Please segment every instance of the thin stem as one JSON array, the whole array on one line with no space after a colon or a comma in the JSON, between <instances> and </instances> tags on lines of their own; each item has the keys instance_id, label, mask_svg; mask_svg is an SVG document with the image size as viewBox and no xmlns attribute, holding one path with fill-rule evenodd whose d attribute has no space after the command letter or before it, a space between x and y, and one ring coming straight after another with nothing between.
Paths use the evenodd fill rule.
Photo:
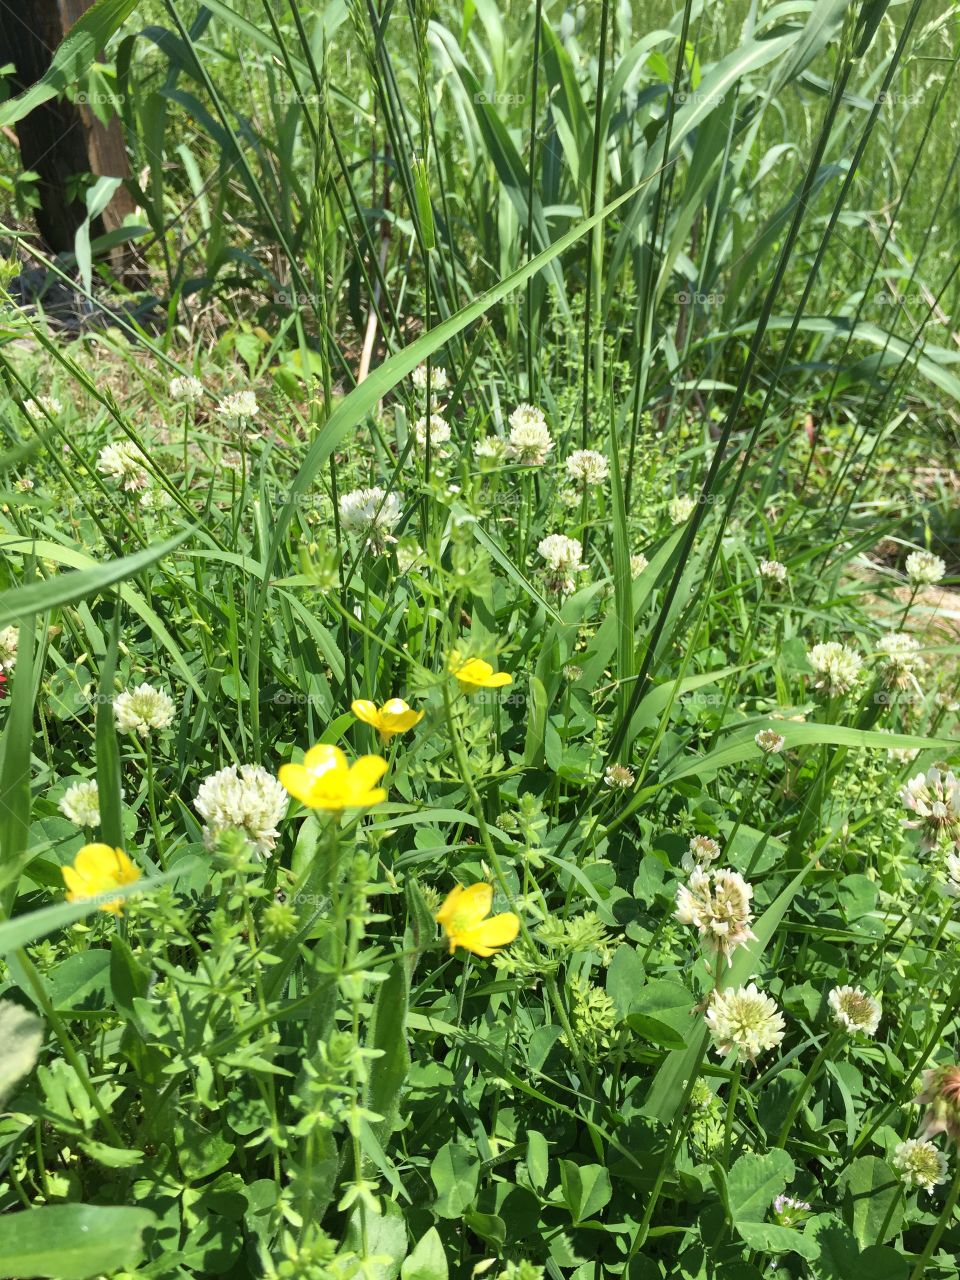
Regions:
<instances>
[{"instance_id":1,"label":"thin stem","mask_svg":"<svg viewBox=\"0 0 960 1280\"><path fill-rule=\"evenodd\" d=\"M921 1280L927 1269L927 1266L940 1239L949 1224L960 1193L960 1168L958 1168L953 1180L950 1191L939 1218L911 1275L910 1280Z\"/></svg>"}]
</instances>

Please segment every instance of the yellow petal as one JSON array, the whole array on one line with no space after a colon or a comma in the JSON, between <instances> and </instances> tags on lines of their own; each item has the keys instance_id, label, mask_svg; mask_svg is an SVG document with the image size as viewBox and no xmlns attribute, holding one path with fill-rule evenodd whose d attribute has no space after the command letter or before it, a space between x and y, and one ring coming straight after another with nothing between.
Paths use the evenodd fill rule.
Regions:
<instances>
[{"instance_id":1,"label":"yellow petal","mask_svg":"<svg viewBox=\"0 0 960 1280\"><path fill-rule=\"evenodd\" d=\"M479 882L465 888L458 901L450 926L451 930L459 934L464 930L472 927L480 922L490 913L493 897L493 886L486 882Z\"/></svg>"},{"instance_id":2,"label":"yellow petal","mask_svg":"<svg viewBox=\"0 0 960 1280\"><path fill-rule=\"evenodd\" d=\"M350 770L350 788L359 792L366 792L380 781L388 767L387 761L377 755L365 755L358 758Z\"/></svg>"},{"instance_id":3,"label":"yellow petal","mask_svg":"<svg viewBox=\"0 0 960 1280\"><path fill-rule=\"evenodd\" d=\"M496 950L514 941L518 934L520 922L518 916L512 912L505 912L490 918L457 933L456 940L458 945L473 953L484 957L492 955Z\"/></svg>"},{"instance_id":4,"label":"yellow petal","mask_svg":"<svg viewBox=\"0 0 960 1280\"><path fill-rule=\"evenodd\" d=\"M485 682L485 687L493 688L508 685L512 683L512 675L503 672L492 673Z\"/></svg>"},{"instance_id":5,"label":"yellow petal","mask_svg":"<svg viewBox=\"0 0 960 1280\"><path fill-rule=\"evenodd\" d=\"M410 707L403 698L393 698L386 701L381 709L381 713L391 716L400 716L411 711Z\"/></svg>"},{"instance_id":6,"label":"yellow petal","mask_svg":"<svg viewBox=\"0 0 960 1280\"><path fill-rule=\"evenodd\" d=\"M332 744L318 744L306 752L303 763L306 769L317 778L332 771L347 771L347 760L343 751L338 747Z\"/></svg>"},{"instance_id":7,"label":"yellow petal","mask_svg":"<svg viewBox=\"0 0 960 1280\"><path fill-rule=\"evenodd\" d=\"M435 921L446 927L456 910L457 904L464 892L464 887L457 883L449 893L434 917Z\"/></svg>"},{"instance_id":8,"label":"yellow petal","mask_svg":"<svg viewBox=\"0 0 960 1280\"><path fill-rule=\"evenodd\" d=\"M352 712L360 721L376 728L380 728L380 714L377 710L375 703L369 700L354 700L351 705Z\"/></svg>"},{"instance_id":9,"label":"yellow petal","mask_svg":"<svg viewBox=\"0 0 960 1280\"><path fill-rule=\"evenodd\" d=\"M293 797L309 807L314 807L314 797L317 787L317 782L314 774L300 764L284 764L278 771L278 778L281 784Z\"/></svg>"}]
</instances>

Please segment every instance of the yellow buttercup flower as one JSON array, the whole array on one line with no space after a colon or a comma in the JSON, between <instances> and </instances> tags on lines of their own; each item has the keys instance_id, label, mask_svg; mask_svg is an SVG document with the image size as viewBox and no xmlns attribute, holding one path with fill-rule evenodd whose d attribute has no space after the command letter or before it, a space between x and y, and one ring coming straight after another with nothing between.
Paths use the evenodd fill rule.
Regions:
<instances>
[{"instance_id":1,"label":"yellow buttercup flower","mask_svg":"<svg viewBox=\"0 0 960 1280\"><path fill-rule=\"evenodd\" d=\"M374 702L367 700L354 700L351 706L353 714L361 721L375 728L378 732L381 741L386 744L393 736L410 730L423 718L424 712L412 710L402 698L391 698L378 709Z\"/></svg>"},{"instance_id":2,"label":"yellow buttercup flower","mask_svg":"<svg viewBox=\"0 0 960 1280\"><path fill-rule=\"evenodd\" d=\"M342 749L331 744L320 744L307 751L302 764L288 764L281 766L278 772L279 781L288 792L307 807L334 812L349 808L367 808L383 802L387 796L386 790L376 785L386 772L387 762L376 755L362 755L351 767Z\"/></svg>"},{"instance_id":3,"label":"yellow buttercup flower","mask_svg":"<svg viewBox=\"0 0 960 1280\"><path fill-rule=\"evenodd\" d=\"M82 847L76 855L73 865L61 867L61 873L67 888L66 901L73 903L99 899L122 886L134 883L140 879L141 872L121 849L102 843L91 843ZM98 909L120 915L123 907L123 899L113 899L97 903Z\"/></svg>"},{"instance_id":4,"label":"yellow buttercup flower","mask_svg":"<svg viewBox=\"0 0 960 1280\"><path fill-rule=\"evenodd\" d=\"M495 672L490 664L482 659L474 658L463 659L458 650L453 650L450 655L449 670L456 678L464 692L471 693L483 688L496 688L511 684L513 678L506 672Z\"/></svg>"},{"instance_id":5,"label":"yellow buttercup flower","mask_svg":"<svg viewBox=\"0 0 960 1280\"><path fill-rule=\"evenodd\" d=\"M515 940L521 923L516 913L508 912L489 917L493 896L493 888L489 883L480 882L466 887L458 885L451 891L434 918L441 925L449 942L450 955L459 946L477 955L486 957Z\"/></svg>"}]
</instances>

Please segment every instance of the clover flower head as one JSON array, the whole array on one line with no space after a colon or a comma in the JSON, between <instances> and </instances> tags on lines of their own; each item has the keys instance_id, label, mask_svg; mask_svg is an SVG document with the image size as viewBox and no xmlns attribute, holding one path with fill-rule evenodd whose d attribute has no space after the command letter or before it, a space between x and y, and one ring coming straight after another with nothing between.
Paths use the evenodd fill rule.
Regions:
<instances>
[{"instance_id":1,"label":"clover flower head","mask_svg":"<svg viewBox=\"0 0 960 1280\"><path fill-rule=\"evenodd\" d=\"M828 1000L835 1023L850 1035L861 1033L871 1037L876 1033L881 1017L881 1007L878 1001L862 989L845 985L833 988L829 994Z\"/></svg>"},{"instance_id":2,"label":"clover flower head","mask_svg":"<svg viewBox=\"0 0 960 1280\"><path fill-rule=\"evenodd\" d=\"M203 837L205 846L212 849L221 833L228 831L239 831L248 839L257 853L264 856L273 850L279 837L278 826L286 812L289 799L287 792L277 779L261 766L248 764L233 764L222 769L201 782L193 806L204 820Z\"/></svg>"},{"instance_id":3,"label":"clover flower head","mask_svg":"<svg viewBox=\"0 0 960 1280\"><path fill-rule=\"evenodd\" d=\"M779 1226L794 1227L802 1223L811 1211L811 1205L807 1202L791 1196L780 1194L774 1198L772 1209L775 1219Z\"/></svg>"},{"instance_id":4,"label":"clover flower head","mask_svg":"<svg viewBox=\"0 0 960 1280\"><path fill-rule=\"evenodd\" d=\"M879 639L876 645L876 651L880 658L883 675L887 684L902 689L910 685L919 688L916 675L926 667L926 662L921 653L918 641L910 634L899 632L890 632Z\"/></svg>"},{"instance_id":5,"label":"clover flower head","mask_svg":"<svg viewBox=\"0 0 960 1280\"><path fill-rule=\"evenodd\" d=\"M107 445L98 452L97 468L100 472L121 485L123 491L135 491L144 489L147 485L149 477L144 465L144 454L131 442L126 440Z\"/></svg>"},{"instance_id":6,"label":"clover flower head","mask_svg":"<svg viewBox=\"0 0 960 1280\"><path fill-rule=\"evenodd\" d=\"M855 687L859 682L863 660L862 655L855 649L839 642L831 641L813 646L806 655L818 678L814 681L814 687L825 691L831 696L843 695Z\"/></svg>"},{"instance_id":7,"label":"clover flower head","mask_svg":"<svg viewBox=\"0 0 960 1280\"><path fill-rule=\"evenodd\" d=\"M938 1185L947 1181L948 1163L946 1156L928 1140L918 1139L909 1139L897 1145L891 1163L907 1187L917 1186L930 1193Z\"/></svg>"},{"instance_id":8,"label":"clover flower head","mask_svg":"<svg viewBox=\"0 0 960 1280\"><path fill-rule=\"evenodd\" d=\"M221 398L216 407L216 413L230 423L236 423L254 418L259 413L259 406L255 393L249 389L228 394Z\"/></svg>"},{"instance_id":9,"label":"clover flower head","mask_svg":"<svg viewBox=\"0 0 960 1280\"><path fill-rule=\"evenodd\" d=\"M340 498L338 508L342 527L348 532L365 538L366 545L377 551L383 551L387 543L396 542L391 533L401 518L401 504L398 496L394 492L387 493L380 485L351 491Z\"/></svg>"},{"instance_id":10,"label":"clover flower head","mask_svg":"<svg viewBox=\"0 0 960 1280\"><path fill-rule=\"evenodd\" d=\"M576 586L575 575L585 570L587 566L582 561L583 548L580 541L562 534L552 534L543 538L538 545L538 551L546 563L545 579L548 589L562 595L572 593Z\"/></svg>"},{"instance_id":11,"label":"clover flower head","mask_svg":"<svg viewBox=\"0 0 960 1280\"><path fill-rule=\"evenodd\" d=\"M765 729L755 735L755 743L765 755L779 754L785 746L785 738L771 729Z\"/></svg>"},{"instance_id":12,"label":"clover flower head","mask_svg":"<svg viewBox=\"0 0 960 1280\"><path fill-rule=\"evenodd\" d=\"M952 852L947 855L944 866L945 877L942 882L947 894L952 897L960 898L960 854Z\"/></svg>"},{"instance_id":13,"label":"clover flower head","mask_svg":"<svg viewBox=\"0 0 960 1280\"><path fill-rule=\"evenodd\" d=\"M446 390L449 384L447 371L443 367L431 366L430 371L430 384L432 393L440 393ZM421 364L414 369L411 376L412 385L419 391L425 391L427 384L427 364Z\"/></svg>"},{"instance_id":14,"label":"clover flower head","mask_svg":"<svg viewBox=\"0 0 960 1280\"><path fill-rule=\"evenodd\" d=\"M0 630L0 671L8 672L13 670L16 664L19 638L19 633L17 627L9 626Z\"/></svg>"},{"instance_id":15,"label":"clover flower head","mask_svg":"<svg viewBox=\"0 0 960 1280\"><path fill-rule=\"evenodd\" d=\"M690 839L688 849L682 856L681 865L683 871L689 874L698 868L704 869L721 857L721 847L717 841L707 836L698 835Z\"/></svg>"},{"instance_id":16,"label":"clover flower head","mask_svg":"<svg viewBox=\"0 0 960 1280\"><path fill-rule=\"evenodd\" d=\"M567 458L565 464L568 475L581 488L600 485L609 477L610 471L608 459L602 454L593 450L583 449L572 452Z\"/></svg>"},{"instance_id":17,"label":"clover flower head","mask_svg":"<svg viewBox=\"0 0 960 1280\"><path fill-rule=\"evenodd\" d=\"M925 1139L931 1138L940 1132L945 1132L950 1140L956 1143L960 1142L960 1065L946 1064L924 1071L922 1078L923 1088L913 1100L914 1104L925 1106L926 1110L922 1119L918 1137Z\"/></svg>"},{"instance_id":18,"label":"clover flower head","mask_svg":"<svg viewBox=\"0 0 960 1280\"><path fill-rule=\"evenodd\" d=\"M65 792L58 804L59 810L68 820L81 827L94 827L99 825L100 819L98 784L93 780L74 782Z\"/></svg>"},{"instance_id":19,"label":"clover flower head","mask_svg":"<svg viewBox=\"0 0 960 1280\"><path fill-rule=\"evenodd\" d=\"M933 585L942 580L946 572L945 562L939 557L925 550L911 552L906 558L905 567L908 580L915 586Z\"/></svg>"},{"instance_id":20,"label":"clover flower head","mask_svg":"<svg viewBox=\"0 0 960 1280\"><path fill-rule=\"evenodd\" d=\"M31 398L24 401L24 408L34 417L44 416L55 417L61 414L63 407L61 401L53 396L41 395L35 398Z\"/></svg>"},{"instance_id":21,"label":"clover flower head","mask_svg":"<svg viewBox=\"0 0 960 1280\"><path fill-rule=\"evenodd\" d=\"M522 402L510 415L509 450L510 456L524 465L542 465L553 448L553 442L542 409Z\"/></svg>"},{"instance_id":22,"label":"clover flower head","mask_svg":"<svg viewBox=\"0 0 960 1280\"><path fill-rule=\"evenodd\" d=\"M752 888L738 872L728 869L710 871L697 866L691 873L688 884L679 886L677 892L675 917L680 923L694 926L699 932L703 946L708 953L722 953L728 960L737 947L745 944L756 936L750 928L753 917L751 909Z\"/></svg>"},{"instance_id":23,"label":"clover flower head","mask_svg":"<svg viewBox=\"0 0 960 1280\"><path fill-rule=\"evenodd\" d=\"M481 465L498 463L502 461L507 451L507 443L499 437L491 434L483 437L474 443L473 450L474 457Z\"/></svg>"},{"instance_id":24,"label":"clover flower head","mask_svg":"<svg viewBox=\"0 0 960 1280\"><path fill-rule=\"evenodd\" d=\"M640 575L648 566L649 562L646 556L641 552L630 557L630 566L631 578L634 579Z\"/></svg>"},{"instance_id":25,"label":"clover flower head","mask_svg":"<svg viewBox=\"0 0 960 1280\"><path fill-rule=\"evenodd\" d=\"M195 375L177 375L171 379L167 386L171 400L189 402L201 400L204 391L203 384Z\"/></svg>"},{"instance_id":26,"label":"clover flower head","mask_svg":"<svg viewBox=\"0 0 960 1280\"><path fill-rule=\"evenodd\" d=\"M631 788L635 781L635 775L629 767L619 763L614 763L607 766L604 772L604 781L607 787L613 790L621 789L625 790Z\"/></svg>"},{"instance_id":27,"label":"clover flower head","mask_svg":"<svg viewBox=\"0 0 960 1280\"><path fill-rule=\"evenodd\" d=\"M689 495L680 495L671 499L668 504L668 515L672 524L676 525L684 523L692 516L697 506L697 498Z\"/></svg>"},{"instance_id":28,"label":"clover flower head","mask_svg":"<svg viewBox=\"0 0 960 1280\"><path fill-rule=\"evenodd\" d=\"M903 826L922 831L921 849L928 850L935 848L945 839L956 839L960 833L960 784L952 771L942 772L937 766L931 766L925 774L921 772L910 778L900 791L900 799L907 809L917 816L912 819L905 819Z\"/></svg>"},{"instance_id":29,"label":"clover flower head","mask_svg":"<svg viewBox=\"0 0 960 1280\"><path fill-rule=\"evenodd\" d=\"M760 577L766 582L776 585L784 584L788 575L788 570L781 561L764 559L759 562L758 570Z\"/></svg>"},{"instance_id":30,"label":"clover flower head","mask_svg":"<svg viewBox=\"0 0 960 1280\"><path fill-rule=\"evenodd\" d=\"M142 683L134 689L122 691L114 700L113 707L116 727L120 732L137 734L145 738L152 731L162 731L172 724L175 714L175 705L167 693L146 683Z\"/></svg>"},{"instance_id":31,"label":"clover flower head","mask_svg":"<svg viewBox=\"0 0 960 1280\"><path fill-rule=\"evenodd\" d=\"M432 449L449 441L451 436L451 429L445 418L437 413L431 413L429 421L429 435ZM427 418L423 414L414 422L414 434L417 445L421 451L425 450L428 432Z\"/></svg>"},{"instance_id":32,"label":"clover flower head","mask_svg":"<svg viewBox=\"0 0 960 1280\"><path fill-rule=\"evenodd\" d=\"M746 986L713 993L705 1017L717 1053L722 1057L735 1051L740 1062L754 1061L759 1053L776 1048L781 1042L785 1033L784 1019L775 1002L751 983Z\"/></svg>"}]
</instances>

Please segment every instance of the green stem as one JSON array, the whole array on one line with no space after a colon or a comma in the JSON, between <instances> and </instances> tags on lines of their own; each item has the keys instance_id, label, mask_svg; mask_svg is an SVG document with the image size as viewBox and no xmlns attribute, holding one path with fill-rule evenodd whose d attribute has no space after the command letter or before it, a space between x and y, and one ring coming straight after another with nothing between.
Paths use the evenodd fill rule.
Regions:
<instances>
[{"instance_id":1,"label":"green stem","mask_svg":"<svg viewBox=\"0 0 960 1280\"><path fill-rule=\"evenodd\" d=\"M927 1266L940 1239L949 1224L960 1193L960 1168L958 1168L953 1180L950 1191L939 1218L911 1275L909 1280L921 1280L927 1269Z\"/></svg>"},{"instance_id":2,"label":"green stem","mask_svg":"<svg viewBox=\"0 0 960 1280\"><path fill-rule=\"evenodd\" d=\"M778 1148L784 1147L796 1117L808 1092L829 1054L835 1046L841 1033L834 1030L825 1040L802 1082L796 1090L791 1105L774 1146Z\"/></svg>"},{"instance_id":3,"label":"green stem","mask_svg":"<svg viewBox=\"0 0 960 1280\"><path fill-rule=\"evenodd\" d=\"M727 1169L729 1158L736 1105L739 1096L742 1074L742 1063L738 1061L735 1067L730 1086L725 1121L723 1147L723 1167Z\"/></svg>"}]
</instances>

